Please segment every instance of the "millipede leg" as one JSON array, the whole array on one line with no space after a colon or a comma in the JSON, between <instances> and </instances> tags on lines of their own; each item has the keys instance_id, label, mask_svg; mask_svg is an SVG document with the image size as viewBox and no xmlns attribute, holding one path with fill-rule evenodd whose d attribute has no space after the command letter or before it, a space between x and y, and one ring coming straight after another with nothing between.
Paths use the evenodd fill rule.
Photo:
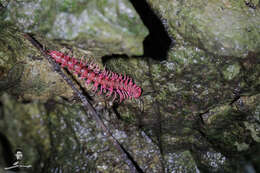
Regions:
<instances>
[{"instance_id":1,"label":"millipede leg","mask_svg":"<svg viewBox=\"0 0 260 173\"><path fill-rule=\"evenodd\" d=\"M113 103L115 99L116 99L117 93L117 92L114 91L114 97L112 101Z\"/></svg>"}]
</instances>

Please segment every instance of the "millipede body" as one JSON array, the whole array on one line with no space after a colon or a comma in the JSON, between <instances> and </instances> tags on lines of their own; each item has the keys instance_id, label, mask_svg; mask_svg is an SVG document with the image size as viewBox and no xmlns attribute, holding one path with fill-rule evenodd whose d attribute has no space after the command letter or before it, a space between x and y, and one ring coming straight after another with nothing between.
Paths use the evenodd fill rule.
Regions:
<instances>
[{"instance_id":1,"label":"millipede body","mask_svg":"<svg viewBox=\"0 0 260 173\"><path fill-rule=\"evenodd\" d=\"M133 83L133 79L125 75L115 73L106 69L102 70L98 67L98 65L92 62L84 62L77 59L64 54L62 52L51 50L47 50L48 54L58 63L64 68L67 68L71 72L76 74L81 78L79 79L85 80L85 84L88 85L91 83L93 84L93 91L96 92L99 90L98 94L105 93L107 97L112 96L114 93L113 102L119 95L120 103L125 99L139 98L142 91L140 87Z\"/></svg>"}]
</instances>

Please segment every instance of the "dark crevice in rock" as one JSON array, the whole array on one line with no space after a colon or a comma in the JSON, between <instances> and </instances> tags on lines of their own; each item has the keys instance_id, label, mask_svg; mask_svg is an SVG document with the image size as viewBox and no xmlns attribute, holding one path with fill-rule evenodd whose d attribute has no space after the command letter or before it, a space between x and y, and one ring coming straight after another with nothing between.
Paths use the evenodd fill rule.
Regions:
<instances>
[{"instance_id":1,"label":"dark crevice in rock","mask_svg":"<svg viewBox=\"0 0 260 173\"><path fill-rule=\"evenodd\" d=\"M159 61L166 60L167 54L170 47L171 47L172 41L167 32L162 22L162 21L154 12L150 7L148 3L144 0L130 0L130 1L139 15L142 21L149 31L149 35L147 36L143 42L144 54L143 56L151 57L152 58Z\"/></svg>"},{"instance_id":2,"label":"dark crevice in rock","mask_svg":"<svg viewBox=\"0 0 260 173\"><path fill-rule=\"evenodd\" d=\"M8 139L4 134L0 133L0 142L2 149L3 154L2 152L2 154L3 158L6 163L7 166L12 165L13 160L13 156L12 147Z\"/></svg>"},{"instance_id":3,"label":"dark crevice in rock","mask_svg":"<svg viewBox=\"0 0 260 173\"><path fill-rule=\"evenodd\" d=\"M4 111L3 106L4 106L2 102L0 100L0 120L3 120L4 118Z\"/></svg>"},{"instance_id":4,"label":"dark crevice in rock","mask_svg":"<svg viewBox=\"0 0 260 173\"><path fill-rule=\"evenodd\" d=\"M143 44L143 48L144 52L142 56L133 56L136 57L148 57L158 61L161 61L166 60L168 52L170 48L174 44L172 40L168 34L166 29L163 23L166 23L156 15L149 5L145 0L130 0L130 1L135 9L139 15L143 23L147 28L149 31L149 35L144 39ZM112 58L123 57L128 57L127 55L123 54L121 55L117 54L113 54L111 55L107 55L102 57L102 61L106 61Z\"/></svg>"},{"instance_id":5,"label":"dark crevice in rock","mask_svg":"<svg viewBox=\"0 0 260 173\"><path fill-rule=\"evenodd\" d=\"M210 111L208 110L205 112L201 113L198 115L199 119L199 120L203 126L204 124L205 126L204 118L203 120L203 115L208 113Z\"/></svg>"},{"instance_id":6,"label":"dark crevice in rock","mask_svg":"<svg viewBox=\"0 0 260 173\"><path fill-rule=\"evenodd\" d=\"M240 95L240 91L236 90L234 90L233 93L234 93L234 97L232 101L231 101L229 105L234 105L232 104L239 100L241 96Z\"/></svg>"}]
</instances>

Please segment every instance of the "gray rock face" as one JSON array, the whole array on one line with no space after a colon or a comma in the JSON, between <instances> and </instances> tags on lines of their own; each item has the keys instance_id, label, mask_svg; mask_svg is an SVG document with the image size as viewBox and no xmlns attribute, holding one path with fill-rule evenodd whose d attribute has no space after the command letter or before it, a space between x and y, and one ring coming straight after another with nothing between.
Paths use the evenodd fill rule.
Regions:
<instances>
[{"instance_id":1,"label":"gray rock face","mask_svg":"<svg viewBox=\"0 0 260 173\"><path fill-rule=\"evenodd\" d=\"M131 76L142 89L142 97L137 100L127 100L112 107L110 100L93 93L90 86L83 89L92 97L92 103L118 140L122 143L145 172L241 172L248 170L259 171L260 140L259 136L260 106L260 77L259 48L260 38L259 1L230 1L224 0L208 1L146 0L157 15L174 43L167 52L167 57L163 57L155 51L147 49L146 56L129 56L142 54L142 42L147 40L157 46L157 50L165 50L158 38L156 26L150 25L148 38L147 30L129 2L125 0L65 1L41 1L11 2L5 12L1 13L0 32L0 132L6 135L13 148L23 144L28 163L32 163L35 170L44 169L45 172L51 172L67 170L71 172L128 172L129 169L113 146L96 126L95 121L84 114L78 101L71 89L50 67L48 63L42 56L23 36L23 31L36 33L36 38L49 49L60 50L65 46L74 53L75 58L85 57L90 58L102 67L106 66L113 71ZM84 82L74 75L79 84L84 87ZM0 158L0 164L6 161Z\"/></svg>"},{"instance_id":2,"label":"gray rock face","mask_svg":"<svg viewBox=\"0 0 260 173\"><path fill-rule=\"evenodd\" d=\"M88 48L103 47L107 54L112 53L116 53L120 54L125 53L129 55L140 55L143 53L142 42L147 33L146 29L143 25L138 15L135 11L130 3L126 0L116 1L118 0L102 0L98 1L94 0L83 1L79 0L73 1L54 1L50 0L44 1L35 1L31 0L25 2L15 1L11 1L8 7L8 10L5 19L13 21L21 30L45 35L51 39L68 40L72 41L82 48Z\"/></svg>"},{"instance_id":3,"label":"gray rock face","mask_svg":"<svg viewBox=\"0 0 260 173\"><path fill-rule=\"evenodd\" d=\"M259 7L254 9L246 5L245 1L229 1L215 0L217 1L203 0L195 1L189 0L185 1L169 0L148 0L153 8L158 12L158 15L167 20L170 30L179 34L186 40L193 43L196 46L208 52L221 56L226 56L244 58L248 55L249 52L255 53L259 53L260 43L260 11ZM254 2L255 6L259 6L258 2Z\"/></svg>"}]
</instances>

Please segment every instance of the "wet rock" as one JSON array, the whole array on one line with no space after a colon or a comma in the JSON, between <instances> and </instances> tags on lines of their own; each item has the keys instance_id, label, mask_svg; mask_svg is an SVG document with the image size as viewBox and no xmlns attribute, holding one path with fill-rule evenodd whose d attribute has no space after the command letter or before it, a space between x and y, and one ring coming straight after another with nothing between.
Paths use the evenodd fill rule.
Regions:
<instances>
[{"instance_id":1,"label":"wet rock","mask_svg":"<svg viewBox=\"0 0 260 173\"><path fill-rule=\"evenodd\" d=\"M259 7L252 8L244 1L231 2L227 1L196 1L155 1L147 1L158 16L169 35L174 40L174 44L167 52L167 57L155 57L161 55L147 56L127 56L141 52L137 49L130 53L125 49L121 49L131 37L127 37L120 45L109 44L105 49L98 36L95 48L79 46L83 49L78 49L78 43L88 43L84 37L73 39L74 35L69 32L73 24L68 24L69 28L63 27L58 30L46 30L47 36L52 37L57 34L61 40L53 42L44 37L36 36L42 43L55 50L60 50L64 44L75 53L77 57L86 56L91 57L103 67L105 65L113 71L131 76L137 84L142 87L142 97L137 100L127 100L122 103L115 103L111 106L109 102L101 96L92 95L94 106L106 121L116 138L125 145L142 169L146 172L163 172L180 171L193 172L197 171L206 172L231 172L251 169L259 172L259 115L259 88L260 84L259 42ZM37 100L42 97L41 101L45 102L45 106L41 111L44 115L44 127L49 130L50 144L45 144L55 151L56 155L51 155L52 166L45 167L47 171L64 170L58 165L63 164L64 168L79 171L88 170L107 172L117 172L129 170L118 155L118 151L114 149L96 126L94 121L86 118L76 100L72 106L67 102L54 96L61 96L70 101L74 95L52 70L48 68L48 64L30 44L19 36L19 32L13 32L19 29L11 29L13 36L8 30L0 30L0 34L12 39L2 39L0 64L1 92L7 92L13 95L22 95L31 100ZM55 26L65 26L67 19L78 20L84 13L91 19L93 14L79 8L78 17L73 10L78 5L67 2L61 5L51 4L63 8L63 12L51 19ZM3 109L16 107L17 102L7 103L8 98L4 96L1 100ZM100 9L97 2L89 1L91 7ZM121 53L116 55L104 54L110 52ZM17 117L10 117L16 121L23 122ZM61 81L51 85L48 81ZM35 27L35 31L43 32L40 28ZM15 87L5 88L16 82ZM23 44L27 48L20 48L19 43ZM63 24L57 23L64 17ZM65 37L74 41L64 41ZM14 131L13 136L17 135L18 131ZM86 166L84 159L89 161ZM24 134L30 134L25 129ZM82 153L88 156L82 158ZM11 123L7 126L16 126ZM249 1L255 4L257 1ZM26 90L27 85L31 89ZM26 63L17 63L21 61Z\"/></svg>"},{"instance_id":2,"label":"wet rock","mask_svg":"<svg viewBox=\"0 0 260 173\"><path fill-rule=\"evenodd\" d=\"M170 35L175 36L176 32L184 38L185 40L190 42L194 45L208 52L221 56L225 56L241 58L245 58L250 52L259 53L260 41L259 27L260 25L260 9L258 3L255 1L256 8L252 8L247 5L246 1L228 1L224 0L210 1L193 1L189 0L184 2L172 0L171 1L165 0L161 1L148 0L149 3L161 18L165 19L168 27Z\"/></svg>"},{"instance_id":3,"label":"wet rock","mask_svg":"<svg viewBox=\"0 0 260 173\"><path fill-rule=\"evenodd\" d=\"M138 15L135 11L130 3L126 0L94 1L96 0L86 1L79 0L71 2L69 1L54 1L48 0L46 1L37 1L15 2L11 1L9 5L5 20L9 20L17 24L20 29L27 32L32 32L44 35L50 39L67 40L81 48L91 50L89 49L99 50L100 55L114 54L143 55L142 42L147 33L147 30L143 25Z\"/></svg>"}]
</instances>

